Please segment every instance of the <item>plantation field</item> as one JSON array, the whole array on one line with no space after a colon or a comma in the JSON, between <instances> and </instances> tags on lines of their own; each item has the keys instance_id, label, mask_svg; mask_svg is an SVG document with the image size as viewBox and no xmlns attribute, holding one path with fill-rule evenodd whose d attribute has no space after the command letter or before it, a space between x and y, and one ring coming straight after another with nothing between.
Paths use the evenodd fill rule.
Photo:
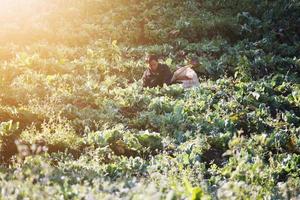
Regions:
<instances>
[{"instance_id":1,"label":"plantation field","mask_svg":"<svg viewBox=\"0 0 300 200\"><path fill-rule=\"evenodd\" d=\"M0 0L0 199L73 199L77 200L116 199L191 199L300 199L300 2L296 0L259 1L255 0L185 0L179 1L159 0ZM153 88L143 88L141 78L148 65L145 59L149 53L160 55L160 62L168 65L173 73L178 66L185 66L188 57L196 57L200 63L195 69L199 77L200 87L185 89L179 84Z\"/></svg>"}]
</instances>

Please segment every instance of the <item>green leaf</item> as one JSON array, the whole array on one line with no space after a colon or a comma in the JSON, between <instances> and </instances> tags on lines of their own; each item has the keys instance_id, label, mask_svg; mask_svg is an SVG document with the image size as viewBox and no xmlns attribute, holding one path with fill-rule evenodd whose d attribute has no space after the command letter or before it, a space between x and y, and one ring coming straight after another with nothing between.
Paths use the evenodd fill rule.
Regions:
<instances>
[{"instance_id":1,"label":"green leaf","mask_svg":"<svg viewBox=\"0 0 300 200\"><path fill-rule=\"evenodd\" d=\"M147 131L143 131L145 132L140 132L140 133L137 137L140 143L144 146L149 148L153 150L156 149L161 149L162 147L162 139L159 133L150 133Z\"/></svg>"},{"instance_id":2,"label":"green leaf","mask_svg":"<svg viewBox=\"0 0 300 200\"><path fill-rule=\"evenodd\" d=\"M173 61L171 58L169 58L165 61L165 65L166 64L169 66L171 66Z\"/></svg>"}]
</instances>

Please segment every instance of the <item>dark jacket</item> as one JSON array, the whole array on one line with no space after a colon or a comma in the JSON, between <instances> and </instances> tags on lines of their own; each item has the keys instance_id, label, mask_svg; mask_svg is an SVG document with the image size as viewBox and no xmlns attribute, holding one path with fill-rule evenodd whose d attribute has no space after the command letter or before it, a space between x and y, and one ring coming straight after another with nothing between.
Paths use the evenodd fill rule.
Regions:
<instances>
[{"instance_id":1,"label":"dark jacket","mask_svg":"<svg viewBox=\"0 0 300 200\"><path fill-rule=\"evenodd\" d=\"M165 82L168 86L171 82L172 76L172 74L168 66L164 64L159 64L156 72L152 72L151 69L148 68L144 73L143 78L142 76L143 83L143 87L150 87L150 88L158 86L162 87Z\"/></svg>"}]
</instances>

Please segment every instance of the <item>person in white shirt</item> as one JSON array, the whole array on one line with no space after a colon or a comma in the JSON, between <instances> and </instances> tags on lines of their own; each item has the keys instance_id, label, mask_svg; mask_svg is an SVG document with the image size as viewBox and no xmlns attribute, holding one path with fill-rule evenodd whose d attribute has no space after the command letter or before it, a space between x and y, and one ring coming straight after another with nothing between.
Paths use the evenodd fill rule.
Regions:
<instances>
[{"instance_id":1,"label":"person in white shirt","mask_svg":"<svg viewBox=\"0 0 300 200\"><path fill-rule=\"evenodd\" d=\"M184 88L190 88L199 86L199 81L198 77L196 73L192 68L196 66L197 66L198 62L197 59L193 58L192 57L189 61L189 64L183 67L182 67L175 71L171 80L171 83L180 83L182 84Z\"/></svg>"}]
</instances>

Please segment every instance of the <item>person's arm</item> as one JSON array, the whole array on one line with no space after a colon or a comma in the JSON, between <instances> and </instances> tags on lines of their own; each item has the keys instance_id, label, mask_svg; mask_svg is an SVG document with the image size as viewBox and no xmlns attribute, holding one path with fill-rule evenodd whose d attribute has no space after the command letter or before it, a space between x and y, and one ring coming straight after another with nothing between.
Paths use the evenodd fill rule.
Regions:
<instances>
[{"instance_id":1,"label":"person's arm","mask_svg":"<svg viewBox=\"0 0 300 200\"><path fill-rule=\"evenodd\" d=\"M151 72L149 70L149 69L145 71L143 77L142 76L143 83L143 87L151 87L149 88L156 87L158 85L157 82L157 78L151 74Z\"/></svg>"},{"instance_id":2,"label":"person's arm","mask_svg":"<svg viewBox=\"0 0 300 200\"><path fill-rule=\"evenodd\" d=\"M146 70L143 75L142 79L143 83L143 87L149 87L150 85L150 77L148 71L149 70Z\"/></svg>"},{"instance_id":3,"label":"person's arm","mask_svg":"<svg viewBox=\"0 0 300 200\"><path fill-rule=\"evenodd\" d=\"M163 83L167 83L165 84L170 85L171 83L171 82L173 75L168 66L166 65L164 65L163 72Z\"/></svg>"}]
</instances>

